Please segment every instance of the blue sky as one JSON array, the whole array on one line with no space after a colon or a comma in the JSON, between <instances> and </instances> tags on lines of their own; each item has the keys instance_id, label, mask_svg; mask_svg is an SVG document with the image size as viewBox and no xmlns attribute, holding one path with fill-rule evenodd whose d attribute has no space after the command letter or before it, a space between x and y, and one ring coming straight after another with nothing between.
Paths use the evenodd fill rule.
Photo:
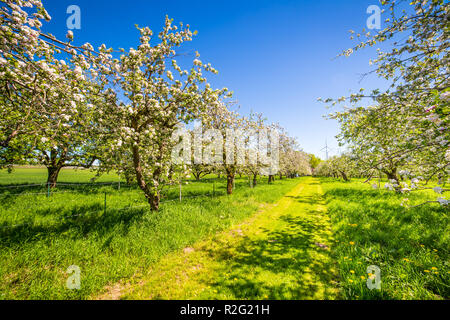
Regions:
<instances>
[{"instance_id":1,"label":"blue sky","mask_svg":"<svg viewBox=\"0 0 450 320\"><path fill-rule=\"evenodd\" d=\"M360 83L360 74L371 70L369 60L375 57L375 48L371 48L350 57L334 59L338 53L357 43L349 39L349 30L361 31L366 25L366 21L369 16L366 12L368 5L378 4L378 0L362 0L248 1L156 1L132 0L128 1L86 0L42 0L53 20L43 28L61 38L67 33L66 19L70 16L65 12L68 6L74 4L81 8L81 30L74 30L75 43L91 42L94 46L104 43L109 47L130 49L137 46L139 37L134 25L149 26L155 33L160 31L166 14L177 23L181 21L190 25L192 30L198 30L198 35L181 51L194 55L193 50L199 51L202 61L210 62L220 73L208 77L214 87L227 87L234 92L234 100L238 101L241 113L247 113L251 110L262 113L272 122L279 122L292 136L296 136L303 149L324 158L323 148L326 140L332 149L331 154L335 154L339 151L335 137L339 130L337 123L322 117L329 112L323 104L316 101L318 97L339 97L357 91L362 87L369 89L385 86L383 82L375 77L367 77Z\"/></svg>"}]
</instances>

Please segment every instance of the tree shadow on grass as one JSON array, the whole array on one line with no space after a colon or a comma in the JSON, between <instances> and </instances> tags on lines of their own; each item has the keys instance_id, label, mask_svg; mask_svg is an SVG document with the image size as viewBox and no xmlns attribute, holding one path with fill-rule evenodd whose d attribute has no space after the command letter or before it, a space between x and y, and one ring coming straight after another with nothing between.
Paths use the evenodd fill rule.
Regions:
<instances>
[{"instance_id":1,"label":"tree shadow on grass","mask_svg":"<svg viewBox=\"0 0 450 320\"><path fill-rule=\"evenodd\" d=\"M236 248L230 248L222 245L210 252L219 262L223 269L217 274L226 275L216 280L211 287L217 287L221 292L225 292L237 299L259 299L263 298L276 299L328 299L336 297L336 291L332 284L336 277L334 270L334 264L330 258L329 248L321 248L317 243L331 240L316 235L325 232L326 224L317 216L306 216L286 215L280 217L278 225L282 228L271 229L261 228L261 232L255 240L245 236Z\"/></svg>"},{"instance_id":2,"label":"tree shadow on grass","mask_svg":"<svg viewBox=\"0 0 450 320\"><path fill-rule=\"evenodd\" d=\"M313 205L318 203L318 199L320 199L320 197L312 196L284 196L295 200L299 203L310 205Z\"/></svg>"},{"instance_id":3,"label":"tree shadow on grass","mask_svg":"<svg viewBox=\"0 0 450 320\"><path fill-rule=\"evenodd\" d=\"M311 205L324 204L323 196L316 194L311 195L289 196L305 206L300 207L304 214L298 215L294 213L281 216L273 227L260 228L260 232L257 237L244 237L237 247L229 246L222 243L208 252L220 263L219 271L215 272L220 277L208 285L227 296L236 299L332 299L341 298L338 289L339 277L334 255L330 248L334 243L333 237L329 232L330 223L323 217L328 213L322 212ZM371 298L393 299L388 292L372 292Z\"/></svg>"}]
</instances>

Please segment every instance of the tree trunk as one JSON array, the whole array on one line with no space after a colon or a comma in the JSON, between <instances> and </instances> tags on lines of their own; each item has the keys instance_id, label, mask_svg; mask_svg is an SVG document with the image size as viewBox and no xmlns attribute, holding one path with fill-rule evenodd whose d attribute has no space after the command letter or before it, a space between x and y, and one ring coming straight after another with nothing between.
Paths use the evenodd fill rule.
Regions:
<instances>
[{"instance_id":1,"label":"tree trunk","mask_svg":"<svg viewBox=\"0 0 450 320\"><path fill-rule=\"evenodd\" d=\"M172 180L173 174L174 173L173 166L171 166L169 170L168 177L169 180Z\"/></svg>"},{"instance_id":2,"label":"tree trunk","mask_svg":"<svg viewBox=\"0 0 450 320\"><path fill-rule=\"evenodd\" d=\"M253 186L254 188L257 184L257 176L255 173L253 176Z\"/></svg>"},{"instance_id":3,"label":"tree trunk","mask_svg":"<svg viewBox=\"0 0 450 320\"><path fill-rule=\"evenodd\" d=\"M270 183L274 181L274 176L273 175L269 175L268 179L268 183Z\"/></svg>"},{"instance_id":4,"label":"tree trunk","mask_svg":"<svg viewBox=\"0 0 450 320\"><path fill-rule=\"evenodd\" d=\"M154 194L145 195L149 204L150 204L152 212L153 211L158 211L159 209L160 201L160 197L159 190L156 195Z\"/></svg>"},{"instance_id":5,"label":"tree trunk","mask_svg":"<svg viewBox=\"0 0 450 320\"><path fill-rule=\"evenodd\" d=\"M391 171L389 172L389 171L384 173L388 174L387 175L388 179L393 180L394 180L398 183L396 184L399 184L399 179L396 173L396 171Z\"/></svg>"},{"instance_id":6,"label":"tree trunk","mask_svg":"<svg viewBox=\"0 0 450 320\"><path fill-rule=\"evenodd\" d=\"M344 180L345 181L349 181L348 177L344 171L340 171L341 175Z\"/></svg>"},{"instance_id":7,"label":"tree trunk","mask_svg":"<svg viewBox=\"0 0 450 320\"><path fill-rule=\"evenodd\" d=\"M227 194L232 194L233 190L233 186L234 176L230 174L228 174L227 177Z\"/></svg>"},{"instance_id":8,"label":"tree trunk","mask_svg":"<svg viewBox=\"0 0 450 320\"><path fill-rule=\"evenodd\" d=\"M282 178L282 173L280 171L279 175L280 181Z\"/></svg>"},{"instance_id":9,"label":"tree trunk","mask_svg":"<svg viewBox=\"0 0 450 320\"><path fill-rule=\"evenodd\" d=\"M58 176L61 169L61 166L49 166L47 167L48 173L47 184L52 188L56 187L57 181Z\"/></svg>"},{"instance_id":10,"label":"tree trunk","mask_svg":"<svg viewBox=\"0 0 450 320\"><path fill-rule=\"evenodd\" d=\"M126 183L127 185L131 185L133 180L133 179L129 172L125 171L124 176L125 174Z\"/></svg>"},{"instance_id":11,"label":"tree trunk","mask_svg":"<svg viewBox=\"0 0 450 320\"><path fill-rule=\"evenodd\" d=\"M397 170L396 168L389 171L385 170L382 171L388 176L386 177L390 180L394 180L398 186L394 187L396 192L400 192L401 189L400 184L400 180L398 176L397 175Z\"/></svg>"},{"instance_id":12,"label":"tree trunk","mask_svg":"<svg viewBox=\"0 0 450 320\"><path fill-rule=\"evenodd\" d=\"M159 211L160 195L159 189L154 191L156 192L152 192L146 183L142 171L141 160L138 148L137 146L133 146L133 163L136 175L136 179L138 184L140 188L144 193L147 200L151 207L151 211ZM153 176L155 177L157 176L156 171Z\"/></svg>"}]
</instances>

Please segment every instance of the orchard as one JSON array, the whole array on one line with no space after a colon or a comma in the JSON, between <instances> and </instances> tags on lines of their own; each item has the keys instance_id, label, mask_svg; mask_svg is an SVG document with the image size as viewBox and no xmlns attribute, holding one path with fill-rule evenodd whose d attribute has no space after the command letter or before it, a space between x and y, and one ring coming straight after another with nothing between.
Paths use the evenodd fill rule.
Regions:
<instances>
[{"instance_id":1,"label":"orchard","mask_svg":"<svg viewBox=\"0 0 450 320\"><path fill-rule=\"evenodd\" d=\"M311 12L304 10L305 3L269 4L270 18L260 3L251 16L242 2L219 10L213 3L194 10L179 2L176 10L162 3L134 3L119 9L112 4L102 12L88 1L67 7L67 29L61 27L60 3L49 0L0 0L0 300L65 299L272 300L370 300L446 300L450 298L449 244L450 102L449 72L450 58L449 24L450 6L445 0L382 0L362 13L374 12L360 32L350 30L350 43L340 36L341 29L360 20L341 17L361 11L360 4L342 4L342 8L311 1ZM107 12L125 17L109 34L102 29ZM355 91L350 77L358 72L369 86ZM304 14L324 18L323 31L317 29ZM171 16L198 22L199 31ZM327 15L334 10L342 15L331 24ZM342 90L343 97L316 98L319 91L330 97ZM191 307L197 313L207 309L211 316L218 310ZM369 54L368 69L361 69L361 62ZM168 14L159 15L161 5Z\"/></svg>"}]
</instances>

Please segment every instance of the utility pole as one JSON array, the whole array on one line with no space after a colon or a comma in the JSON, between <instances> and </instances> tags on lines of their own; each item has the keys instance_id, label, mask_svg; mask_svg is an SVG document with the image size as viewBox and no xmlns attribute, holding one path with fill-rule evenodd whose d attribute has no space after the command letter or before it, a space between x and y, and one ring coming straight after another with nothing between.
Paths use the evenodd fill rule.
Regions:
<instances>
[{"instance_id":1,"label":"utility pole","mask_svg":"<svg viewBox=\"0 0 450 320\"><path fill-rule=\"evenodd\" d=\"M327 139L325 142L325 147L321 149L321 151L325 149L326 155L326 160L328 160L328 152L330 148L329 148L327 144Z\"/></svg>"}]
</instances>

